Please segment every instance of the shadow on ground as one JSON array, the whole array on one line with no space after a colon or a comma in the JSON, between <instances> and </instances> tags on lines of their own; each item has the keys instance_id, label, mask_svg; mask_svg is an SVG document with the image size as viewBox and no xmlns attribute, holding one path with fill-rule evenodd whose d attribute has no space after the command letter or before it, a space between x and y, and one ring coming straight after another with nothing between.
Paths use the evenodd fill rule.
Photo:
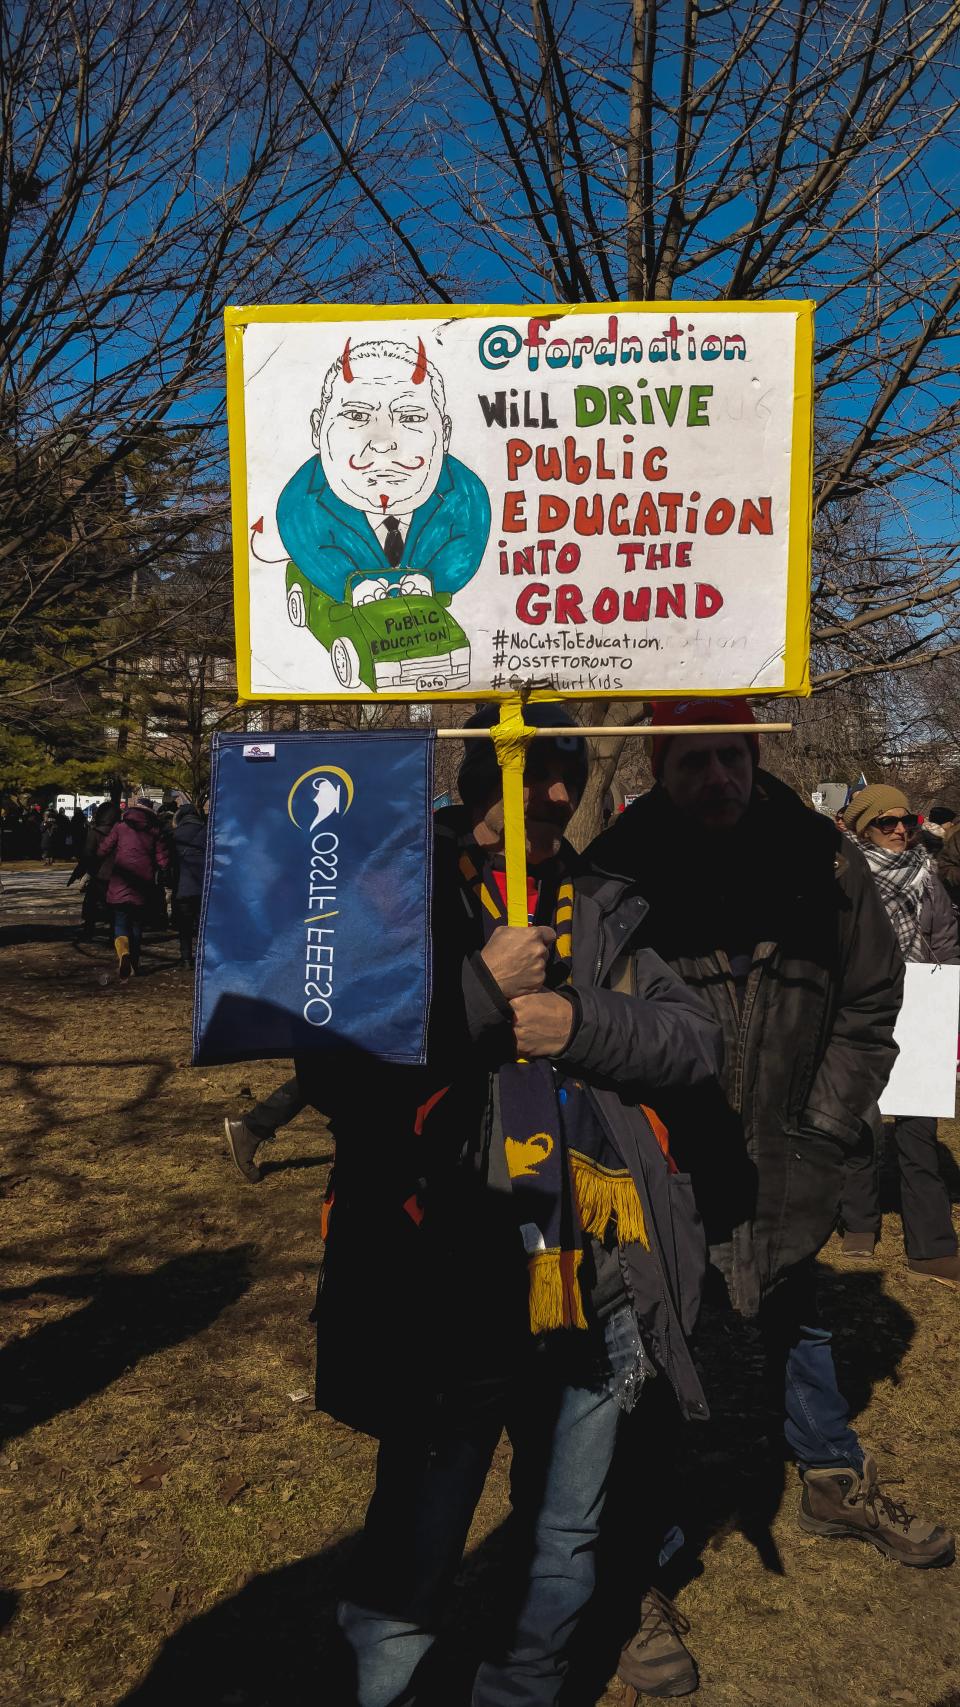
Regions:
<instances>
[{"instance_id":1,"label":"shadow on ground","mask_svg":"<svg viewBox=\"0 0 960 1707\"><path fill-rule=\"evenodd\" d=\"M316 1554L250 1580L238 1594L214 1606L173 1635L144 1679L118 1703L116 1707L199 1707L200 1702L250 1707L345 1707L356 1698L351 1658L336 1626L335 1608L357 1556L359 1536L351 1536ZM417 1674L417 1707L469 1707L472 1680L498 1607L491 1585L501 1579L506 1550L506 1524L485 1540L466 1560L454 1594L449 1625Z\"/></svg>"},{"instance_id":2,"label":"shadow on ground","mask_svg":"<svg viewBox=\"0 0 960 1707\"><path fill-rule=\"evenodd\" d=\"M723 1316L708 1323L700 1347L714 1412L711 1423L682 1430L679 1455L676 1412L662 1379L653 1384L626 1426L608 1504L597 1594L576 1642L563 1707L588 1707L602 1697L622 1646L635 1631L639 1597L653 1579L673 1594L703 1571L702 1556L736 1528L751 1541L765 1569L781 1574L784 1568L771 1530L784 1496L784 1452L777 1409L765 1380L758 1334L747 1325ZM217 1675L218 1693L201 1697L246 1707L313 1707L320 1700L342 1707L354 1698L344 1650L335 1625L335 1603L349 1581L359 1539L354 1536L306 1559L253 1579L236 1595L191 1622L170 1639L146 1679L123 1700L122 1707L162 1707L201 1699L197 1680ZM511 1531L508 1521L493 1532L463 1563L446 1628L418 1682L418 1700L432 1707L468 1707L471 1678L503 1615L503 1585L510 1580ZM854 1415L865 1406L875 1383L893 1374L915 1332L910 1314L883 1292L879 1274L839 1275L826 1270L821 1278L822 1317L844 1321L836 1340L839 1375ZM687 1544L663 1572L655 1568L659 1539L679 1522Z\"/></svg>"},{"instance_id":3,"label":"shadow on ground","mask_svg":"<svg viewBox=\"0 0 960 1707\"><path fill-rule=\"evenodd\" d=\"M84 1273L48 1276L26 1290L69 1298L88 1296L85 1306L12 1342L0 1351L0 1438L12 1439L96 1394L147 1355L194 1337L248 1289L251 1249L246 1245L221 1251L189 1253L172 1259L148 1273ZM0 1299L10 1300L22 1295L19 1288L0 1291Z\"/></svg>"}]
</instances>

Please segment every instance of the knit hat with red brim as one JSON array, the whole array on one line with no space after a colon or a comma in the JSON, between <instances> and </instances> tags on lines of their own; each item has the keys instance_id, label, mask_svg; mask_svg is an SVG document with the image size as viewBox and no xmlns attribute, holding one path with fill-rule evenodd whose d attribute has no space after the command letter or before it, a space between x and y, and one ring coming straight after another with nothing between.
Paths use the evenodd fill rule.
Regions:
<instances>
[{"instance_id":1,"label":"knit hat with red brim","mask_svg":"<svg viewBox=\"0 0 960 1707\"><path fill-rule=\"evenodd\" d=\"M685 700L669 700L653 702L651 724L654 727L671 728L700 724L719 725L734 724L756 726L756 720L752 708L745 700L717 698ZM669 740L662 736L654 736L651 745L651 762L654 775L659 781ZM759 734L744 728L744 736L755 768L759 762Z\"/></svg>"}]
</instances>

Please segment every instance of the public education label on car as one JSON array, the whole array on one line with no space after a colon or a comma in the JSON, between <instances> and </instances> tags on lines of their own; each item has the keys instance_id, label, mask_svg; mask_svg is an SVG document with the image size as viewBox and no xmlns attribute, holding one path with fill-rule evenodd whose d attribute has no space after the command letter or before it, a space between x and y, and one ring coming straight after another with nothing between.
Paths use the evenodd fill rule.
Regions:
<instances>
[{"instance_id":1,"label":"public education label on car","mask_svg":"<svg viewBox=\"0 0 960 1707\"><path fill-rule=\"evenodd\" d=\"M432 871L433 732L273 733L270 763L250 763L250 742L243 733L214 734L209 827L200 928L194 1020L194 1063L210 1064L330 1049L351 1049L361 1071L363 1056L415 1065L425 1059L431 971L429 913Z\"/></svg>"},{"instance_id":2,"label":"public education label on car","mask_svg":"<svg viewBox=\"0 0 960 1707\"><path fill-rule=\"evenodd\" d=\"M243 699L496 697L532 680L571 696L809 692L813 304L786 301L759 303L631 303L536 307L251 307L226 310L239 690Z\"/></svg>"}]
</instances>

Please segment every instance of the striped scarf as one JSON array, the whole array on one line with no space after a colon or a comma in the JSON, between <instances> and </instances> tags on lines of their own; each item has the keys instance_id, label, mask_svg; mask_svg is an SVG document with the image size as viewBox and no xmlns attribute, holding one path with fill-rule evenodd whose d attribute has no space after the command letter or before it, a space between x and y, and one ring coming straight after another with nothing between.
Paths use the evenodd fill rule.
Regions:
<instances>
[{"instance_id":1,"label":"striped scarf","mask_svg":"<svg viewBox=\"0 0 960 1707\"><path fill-rule=\"evenodd\" d=\"M506 1064L499 1069L500 1106L507 1164L516 1214L528 1261L530 1327L533 1333L587 1326L580 1281L585 1234L603 1241L610 1235L621 1245L636 1241L649 1248L642 1204L635 1183L583 1084L542 1058ZM530 923L553 925L557 938L547 986L556 988L569 981L573 946L573 886L558 867L549 867L540 882ZM459 864L465 890L483 922L485 938L506 921L504 900L489 869L482 872L469 851L464 853ZM652 1113L646 1111L659 1141L663 1130Z\"/></svg>"},{"instance_id":2,"label":"striped scarf","mask_svg":"<svg viewBox=\"0 0 960 1707\"><path fill-rule=\"evenodd\" d=\"M929 883L929 860L921 848L908 849L902 852L883 849L859 838L857 843L871 870L882 902L895 932L905 962L923 959L923 946L920 931L920 920L924 895Z\"/></svg>"}]
</instances>

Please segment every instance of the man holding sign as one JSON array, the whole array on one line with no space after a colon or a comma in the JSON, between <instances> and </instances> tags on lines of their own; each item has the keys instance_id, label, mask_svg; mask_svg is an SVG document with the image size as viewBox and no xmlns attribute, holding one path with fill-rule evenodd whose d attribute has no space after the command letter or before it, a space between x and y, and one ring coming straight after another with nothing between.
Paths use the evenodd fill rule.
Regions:
<instances>
[{"instance_id":1,"label":"man holding sign","mask_svg":"<svg viewBox=\"0 0 960 1707\"><path fill-rule=\"evenodd\" d=\"M531 743L524 779L531 927L506 926L501 778L491 740L471 742L458 779L464 806L440 815L434 899L434 992L427 1068L400 1071L364 1057L354 1073L315 1072L312 1098L330 1114L338 1151L318 1309L318 1406L381 1439L360 1571L339 1613L355 1667L351 1699L363 1707L392 1707L418 1685L502 1429L514 1445L510 1492L515 1512L513 1616L502 1646L483 1662L474 1685L473 1707L552 1707L559 1697L571 1635L592 1593L598 1529L618 1427L655 1371L672 1385L684 1415L703 1418L707 1408L685 1340L696 1312L706 1250L686 1182L677 1174L655 1105L669 1087L707 1083L718 1069L718 1027L695 996L649 950L633 951L646 909L631 883L588 876L562 835L586 782L586 749L572 734ZM529 719L552 725L570 722L560 706L527 706Z\"/></svg>"}]
</instances>

